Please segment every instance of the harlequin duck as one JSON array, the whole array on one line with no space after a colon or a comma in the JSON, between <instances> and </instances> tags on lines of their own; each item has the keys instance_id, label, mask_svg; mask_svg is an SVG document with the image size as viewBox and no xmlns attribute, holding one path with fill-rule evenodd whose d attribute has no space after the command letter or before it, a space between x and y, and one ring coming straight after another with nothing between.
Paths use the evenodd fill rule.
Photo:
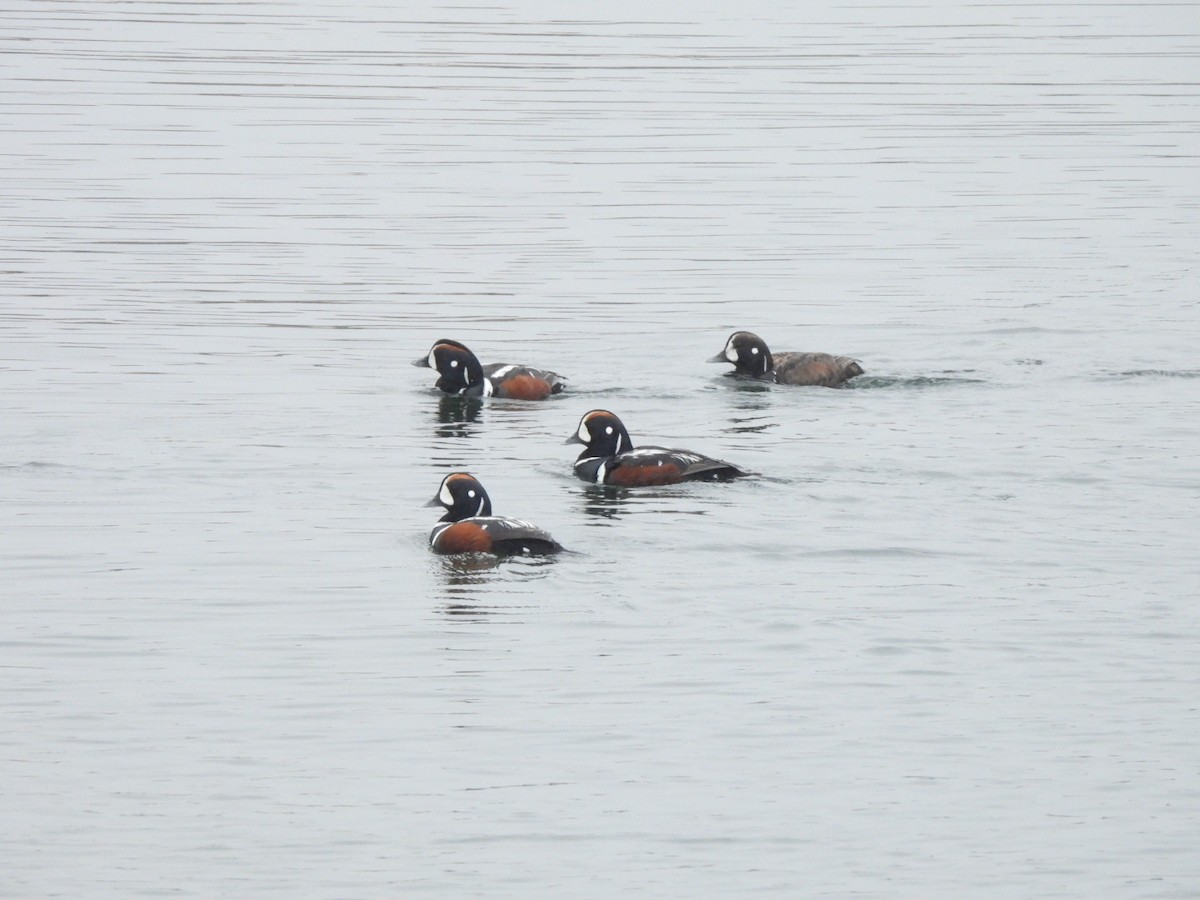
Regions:
<instances>
[{"instance_id":1,"label":"harlequin duck","mask_svg":"<svg viewBox=\"0 0 1200 900\"><path fill-rule=\"evenodd\" d=\"M474 397L490 396L524 400L542 400L563 390L565 378L553 372L522 365L498 364L482 365L474 354L463 343L443 338L435 343L426 356L413 361L413 365L433 368L440 374L435 386L446 393Z\"/></svg>"},{"instance_id":2,"label":"harlequin duck","mask_svg":"<svg viewBox=\"0 0 1200 900\"><path fill-rule=\"evenodd\" d=\"M626 428L617 416L605 410L592 410L583 416L575 433L565 443L581 443L586 446L574 464L574 472L583 480L596 483L624 486L646 486L672 484L692 480L729 480L750 474L733 465L689 451L650 446L635 449Z\"/></svg>"},{"instance_id":3,"label":"harlequin duck","mask_svg":"<svg viewBox=\"0 0 1200 900\"><path fill-rule=\"evenodd\" d=\"M735 367L734 375L782 384L835 387L865 371L853 358L817 352L784 352L772 354L763 340L751 332L739 331L730 336L722 353L711 358L707 362L732 363Z\"/></svg>"},{"instance_id":4,"label":"harlequin duck","mask_svg":"<svg viewBox=\"0 0 1200 900\"><path fill-rule=\"evenodd\" d=\"M476 552L488 552L501 556L555 554L564 548L545 531L525 521L512 518L492 516L490 498L481 483L468 473L451 473L443 479L438 493L426 506L443 506L448 510L431 532L430 545L433 551L440 554L456 554Z\"/></svg>"}]
</instances>

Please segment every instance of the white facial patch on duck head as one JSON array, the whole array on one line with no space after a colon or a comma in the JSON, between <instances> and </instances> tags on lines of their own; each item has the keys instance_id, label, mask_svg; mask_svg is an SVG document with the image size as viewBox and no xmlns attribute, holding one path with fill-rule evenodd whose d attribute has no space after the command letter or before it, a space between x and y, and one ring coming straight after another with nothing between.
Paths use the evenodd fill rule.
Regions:
<instances>
[{"instance_id":1,"label":"white facial patch on duck head","mask_svg":"<svg viewBox=\"0 0 1200 900\"><path fill-rule=\"evenodd\" d=\"M738 353L732 341L727 344L725 354L726 358L732 363L737 364L738 360Z\"/></svg>"},{"instance_id":2,"label":"white facial patch on duck head","mask_svg":"<svg viewBox=\"0 0 1200 900\"><path fill-rule=\"evenodd\" d=\"M478 516L483 515L487 502L486 496L480 496L477 508L473 515ZM469 490L467 495L471 498L475 498L477 493L473 490Z\"/></svg>"},{"instance_id":3,"label":"white facial patch on duck head","mask_svg":"<svg viewBox=\"0 0 1200 900\"><path fill-rule=\"evenodd\" d=\"M449 479L443 481L438 497L438 501L447 508L453 507L454 503L454 499L448 485Z\"/></svg>"},{"instance_id":4,"label":"white facial patch on duck head","mask_svg":"<svg viewBox=\"0 0 1200 900\"><path fill-rule=\"evenodd\" d=\"M587 420L583 419L580 423L577 434L578 439L585 444L590 444L592 440L591 433L587 426Z\"/></svg>"}]
</instances>

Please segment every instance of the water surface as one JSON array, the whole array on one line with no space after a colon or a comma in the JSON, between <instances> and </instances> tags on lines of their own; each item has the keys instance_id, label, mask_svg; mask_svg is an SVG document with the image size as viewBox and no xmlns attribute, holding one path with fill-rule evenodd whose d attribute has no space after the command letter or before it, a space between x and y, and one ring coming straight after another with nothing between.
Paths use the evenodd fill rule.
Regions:
<instances>
[{"instance_id":1,"label":"water surface","mask_svg":"<svg viewBox=\"0 0 1200 900\"><path fill-rule=\"evenodd\" d=\"M1187 4L756 6L751 10L678 4L423 6L21 2L1 13L6 127L0 171L3 563L4 896L572 896L647 895L1188 897L1200 892L1196 560L1200 378L1195 282L1200 234L1200 16ZM620 493L574 481L564 440L592 407L617 411L637 441L697 449L753 469L755 479ZM576 552L552 561L445 560L428 554L429 500L444 474L461 468L487 484L498 513L531 518ZM466 341L487 361L535 362L570 376L570 392L543 404L446 402L411 361L442 336ZM868 373L846 390L765 389L732 381L704 362L738 328L757 330L778 350L823 350L860 357Z\"/></svg>"}]
</instances>

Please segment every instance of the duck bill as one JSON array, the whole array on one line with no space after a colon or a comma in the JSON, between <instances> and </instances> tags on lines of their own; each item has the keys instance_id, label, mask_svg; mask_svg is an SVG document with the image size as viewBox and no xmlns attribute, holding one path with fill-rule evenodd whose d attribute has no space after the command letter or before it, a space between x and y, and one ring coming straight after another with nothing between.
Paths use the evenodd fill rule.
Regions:
<instances>
[{"instance_id":1,"label":"duck bill","mask_svg":"<svg viewBox=\"0 0 1200 900\"><path fill-rule=\"evenodd\" d=\"M584 442L577 434L573 434L573 435L567 438L563 443L564 445L579 444L584 444Z\"/></svg>"},{"instance_id":2,"label":"duck bill","mask_svg":"<svg viewBox=\"0 0 1200 900\"><path fill-rule=\"evenodd\" d=\"M421 506L425 508L442 506L441 502L437 496L436 496Z\"/></svg>"},{"instance_id":3,"label":"duck bill","mask_svg":"<svg viewBox=\"0 0 1200 900\"><path fill-rule=\"evenodd\" d=\"M729 361L723 351L706 360L707 363L728 363Z\"/></svg>"},{"instance_id":4,"label":"duck bill","mask_svg":"<svg viewBox=\"0 0 1200 900\"><path fill-rule=\"evenodd\" d=\"M411 365L415 367L422 367L429 368L430 366L429 361L427 356L422 357L412 361Z\"/></svg>"}]
</instances>

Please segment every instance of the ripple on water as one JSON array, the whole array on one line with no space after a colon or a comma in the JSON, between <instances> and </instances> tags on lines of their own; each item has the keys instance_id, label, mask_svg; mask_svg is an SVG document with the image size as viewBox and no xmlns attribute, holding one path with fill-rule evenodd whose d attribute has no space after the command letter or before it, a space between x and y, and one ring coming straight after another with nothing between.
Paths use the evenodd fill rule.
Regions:
<instances>
[{"instance_id":1,"label":"ripple on water","mask_svg":"<svg viewBox=\"0 0 1200 900\"><path fill-rule=\"evenodd\" d=\"M1189 379L1200 378L1200 369L1183 369L1179 370L1161 369L1138 369L1125 371L1106 373L1100 376L1101 380L1124 380L1146 378L1166 378Z\"/></svg>"},{"instance_id":2,"label":"ripple on water","mask_svg":"<svg viewBox=\"0 0 1200 900\"><path fill-rule=\"evenodd\" d=\"M901 390L919 390L943 387L953 387L985 383L986 379L950 372L937 375L905 376L882 376L862 375L841 386L846 389L861 390L896 389Z\"/></svg>"},{"instance_id":3,"label":"ripple on water","mask_svg":"<svg viewBox=\"0 0 1200 900\"><path fill-rule=\"evenodd\" d=\"M1196 377L1195 254L1195 17L1178 4L755 4L753 16L712 13L713 4L608 4L543 20L537 4L427 4L422 15L380 4L77 3L0 10L14 53L6 54L5 278L0 558L6 576L5 697L22 724L3 733L6 807L27 826L9 840L5 879L31 895L128 894L189 879L198 894L258 897L290 879L328 896L385 894L398 880L432 897L456 897L492 882L534 896L575 883L663 893L962 894L1151 894L1197 897L1195 740L1195 417L1188 414ZM565 441L589 407L618 412L637 441L691 448L757 470L755 479L637 491L592 489L574 477ZM455 469L477 473L500 513L531 519L576 552L552 558L438 557L427 545L439 479ZM741 323L861 356L868 371L837 391L738 381L703 363ZM542 404L446 397L410 361L446 335L466 342L486 361L530 362L569 376L567 392Z\"/></svg>"}]
</instances>

